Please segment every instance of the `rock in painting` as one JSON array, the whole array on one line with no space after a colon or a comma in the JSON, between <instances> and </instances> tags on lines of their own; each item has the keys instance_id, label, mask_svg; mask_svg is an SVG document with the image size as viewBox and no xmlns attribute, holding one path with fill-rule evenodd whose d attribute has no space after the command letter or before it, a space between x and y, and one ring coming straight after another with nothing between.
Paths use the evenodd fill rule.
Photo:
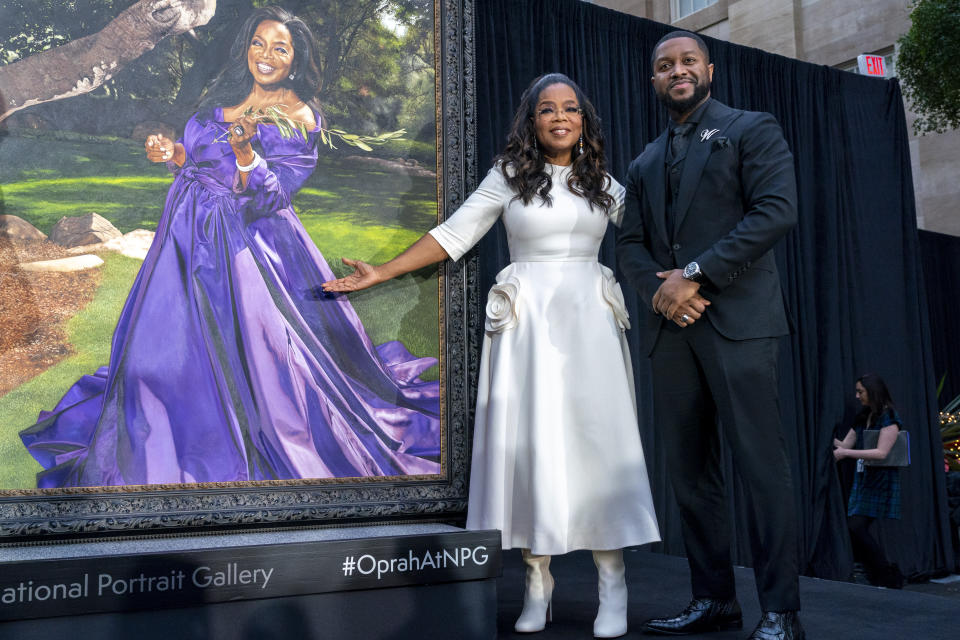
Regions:
<instances>
[{"instance_id":1,"label":"rock in painting","mask_svg":"<svg viewBox=\"0 0 960 640\"><path fill-rule=\"evenodd\" d=\"M100 243L120 236L123 234L107 220L96 213L90 213L82 216L62 218L56 223L51 231L50 240L58 245L66 247L72 247Z\"/></svg>"},{"instance_id":2,"label":"rock in painting","mask_svg":"<svg viewBox=\"0 0 960 640\"><path fill-rule=\"evenodd\" d=\"M69 254L76 255L106 251L112 251L128 257L144 260L156 233L145 229L136 229L120 236L113 238L105 242L88 245L73 247L68 250Z\"/></svg>"},{"instance_id":3,"label":"rock in painting","mask_svg":"<svg viewBox=\"0 0 960 640\"><path fill-rule=\"evenodd\" d=\"M134 126L130 136L134 140L141 142L145 141L149 135L160 134L172 140L177 140L176 129L168 124L157 121L144 121Z\"/></svg>"},{"instance_id":4,"label":"rock in painting","mask_svg":"<svg viewBox=\"0 0 960 640\"><path fill-rule=\"evenodd\" d=\"M48 237L31 224L23 219L13 215L0 215L0 238L5 239L16 244L20 244L43 241Z\"/></svg>"},{"instance_id":5,"label":"rock in painting","mask_svg":"<svg viewBox=\"0 0 960 640\"><path fill-rule=\"evenodd\" d=\"M102 259L94 255L83 255L64 258L24 263L19 264L19 268L25 271L42 272L69 272L86 270L92 268L98 267L104 263Z\"/></svg>"}]
</instances>

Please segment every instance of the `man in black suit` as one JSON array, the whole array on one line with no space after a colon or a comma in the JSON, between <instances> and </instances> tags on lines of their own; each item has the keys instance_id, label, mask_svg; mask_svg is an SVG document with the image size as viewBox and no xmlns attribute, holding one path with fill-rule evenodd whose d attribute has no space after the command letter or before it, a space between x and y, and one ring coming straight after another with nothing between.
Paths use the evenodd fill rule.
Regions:
<instances>
[{"instance_id":1,"label":"man in black suit","mask_svg":"<svg viewBox=\"0 0 960 640\"><path fill-rule=\"evenodd\" d=\"M631 163L626 184L626 210L616 252L624 275L649 307L642 347L652 360L656 429L666 452L671 479L682 517L682 531L692 578L693 602L679 615L646 621L644 632L674 635L742 627L742 613L736 598L717 418L750 498L753 560L763 617L750 637L755 640L804 638L797 613L799 609L795 498L779 414L777 375L778 337L789 332L772 246L796 224L796 189L793 161L779 126L770 114L735 110L709 97L713 69L705 43L693 33L673 31L658 43L652 56L654 89L671 116L670 126Z\"/></svg>"}]
</instances>

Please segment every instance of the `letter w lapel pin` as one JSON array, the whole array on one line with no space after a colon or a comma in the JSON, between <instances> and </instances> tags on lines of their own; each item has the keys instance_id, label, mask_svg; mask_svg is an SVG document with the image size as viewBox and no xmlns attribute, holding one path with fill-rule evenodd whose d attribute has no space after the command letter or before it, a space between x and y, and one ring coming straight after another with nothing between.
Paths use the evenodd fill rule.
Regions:
<instances>
[{"instance_id":1,"label":"letter w lapel pin","mask_svg":"<svg viewBox=\"0 0 960 640\"><path fill-rule=\"evenodd\" d=\"M713 136L721 130L717 129L703 129L700 134L700 142L705 142L709 140Z\"/></svg>"}]
</instances>

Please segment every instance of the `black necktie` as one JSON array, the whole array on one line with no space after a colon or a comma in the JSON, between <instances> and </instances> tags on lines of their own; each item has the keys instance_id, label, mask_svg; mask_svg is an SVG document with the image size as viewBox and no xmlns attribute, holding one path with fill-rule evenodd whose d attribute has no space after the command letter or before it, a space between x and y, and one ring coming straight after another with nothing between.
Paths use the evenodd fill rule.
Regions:
<instances>
[{"instance_id":1,"label":"black necktie","mask_svg":"<svg viewBox=\"0 0 960 640\"><path fill-rule=\"evenodd\" d=\"M678 159L682 159L689 142L689 138L688 134L695 125L694 123L683 123L673 127L671 141L671 149L672 159L675 163Z\"/></svg>"},{"instance_id":2,"label":"black necktie","mask_svg":"<svg viewBox=\"0 0 960 640\"><path fill-rule=\"evenodd\" d=\"M689 141L688 134L695 125L694 123L682 123L671 128L670 139L670 153L671 157L668 162L669 167L667 180L668 196L666 219L668 234L672 237L676 212L675 209L680 182L680 174L684 157Z\"/></svg>"}]
</instances>

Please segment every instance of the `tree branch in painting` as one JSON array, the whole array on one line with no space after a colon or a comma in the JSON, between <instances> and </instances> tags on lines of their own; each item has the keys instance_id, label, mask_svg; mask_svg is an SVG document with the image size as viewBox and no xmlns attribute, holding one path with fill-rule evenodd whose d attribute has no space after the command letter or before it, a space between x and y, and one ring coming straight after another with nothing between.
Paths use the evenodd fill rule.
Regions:
<instances>
[{"instance_id":1,"label":"tree branch in painting","mask_svg":"<svg viewBox=\"0 0 960 640\"><path fill-rule=\"evenodd\" d=\"M184 33L207 23L216 12L216 0L141 0L120 14L99 32L41 52L0 67L0 92L6 104L0 120L25 107L87 93L102 85L126 65L154 47L164 38Z\"/></svg>"}]
</instances>

